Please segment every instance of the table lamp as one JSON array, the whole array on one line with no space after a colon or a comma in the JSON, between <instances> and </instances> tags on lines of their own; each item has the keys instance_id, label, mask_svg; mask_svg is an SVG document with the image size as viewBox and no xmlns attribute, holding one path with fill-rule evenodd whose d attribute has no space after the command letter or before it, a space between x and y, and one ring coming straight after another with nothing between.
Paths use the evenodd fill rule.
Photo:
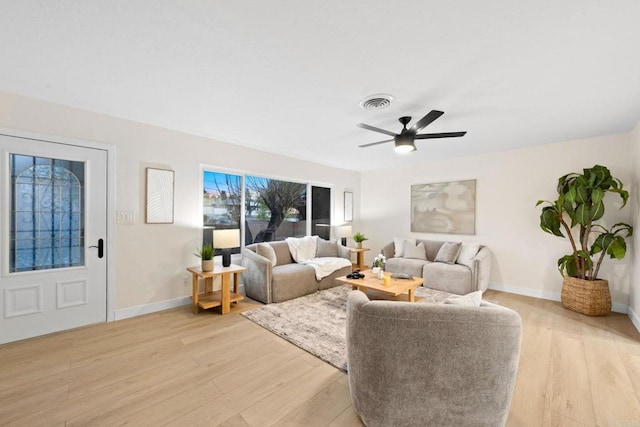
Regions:
<instances>
[{"instance_id":1,"label":"table lamp","mask_svg":"<svg viewBox=\"0 0 640 427\"><path fill-rule=\"evenodd\" d=\"M341 243L343 246L347 246L347 237L350 237L352 234L352 228L351 224L344 224L335 227L336 238L337 237L341 238Z\"/></svg>"},{"instance_id":2,"label":"table lamp","mask_svg":"<svg viewBox=\"0 0 640 427\"><path fill-rule=\"evenodd\" d=\"M213 230L213 243L215 248L222 250L222 263L223 267L228 267L231 263L231 249L234 248L239 247L240 243L240 229L226 229L222 230Z\"/></svg>"}]
</instances>

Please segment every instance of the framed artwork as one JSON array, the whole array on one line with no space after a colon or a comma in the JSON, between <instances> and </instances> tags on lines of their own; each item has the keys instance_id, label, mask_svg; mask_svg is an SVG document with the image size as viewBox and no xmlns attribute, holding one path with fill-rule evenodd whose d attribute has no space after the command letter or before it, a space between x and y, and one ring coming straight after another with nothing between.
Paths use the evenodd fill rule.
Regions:
<instances>
[{"instance_id":1,"label":"framed artwork","mask_svg":"<svg viewBox=\"0 0 640 427\"><path fill-rule=\"evenodd\" d=\"M174 178L175 172L171 170L165 170L150 168L146 168L146 213L145 222L149 224L169 224L174 222Z\"/></svg>"},{"instance_id":2,"label":"framed artwork","mask_svg":"<svg viewBox=\"0 0 640 427\"><path fill-rule=\"evenodd\" d=\"M347 222L352 222L353 220L353 193L351 192L345 191L344 194L344 221Z\"/></svg>"},{"instance_id":3,"label":"framed artwork","mask_svg":"<svg viewBox=\"0 0 640 427\"><path fill-rule=\"evenodd\" d=\"M475 235L475 214L476 180L459 181L411 185L411 232L420 232Z\"/></svg>"}]
</instances>

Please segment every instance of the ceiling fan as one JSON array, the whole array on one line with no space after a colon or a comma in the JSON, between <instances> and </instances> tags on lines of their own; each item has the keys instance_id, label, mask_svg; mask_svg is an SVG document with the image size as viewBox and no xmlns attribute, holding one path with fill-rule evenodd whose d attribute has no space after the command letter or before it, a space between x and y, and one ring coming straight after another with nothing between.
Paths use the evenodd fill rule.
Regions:
<instances>
[{"instance_id":1,"label":"ceiling fan","mask_svg":"<svg viewBox=\"0 0 640 427\"><path fill-rule=\"evenodd\" d=\"M403 127L402 131L398 134L379 128L362 123L357 124L358 127L369 130L385 134L394 138L392 139L360 145L359 148L364 148L393 141L395 141L395 151L402 153L407 153L416 150L415 143L415 139L433 139L438 138L461 137L465 135L467 131L459 132L436 133L426 134L416 134L445 113L437 110L433 110L419 120L411 127L407 129L407 125L412 119L408 116L400 117L399 120Z\"/></svg>"}]
</instances>

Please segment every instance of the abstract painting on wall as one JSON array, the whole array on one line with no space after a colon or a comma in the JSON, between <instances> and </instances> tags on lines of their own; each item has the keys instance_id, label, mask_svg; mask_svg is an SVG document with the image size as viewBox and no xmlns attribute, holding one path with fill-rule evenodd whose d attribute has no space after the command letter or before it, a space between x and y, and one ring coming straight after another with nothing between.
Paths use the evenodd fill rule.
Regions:
<instances>
[{"instance_id":1,"label":"abstract painting on wall","mask_svg":"<svg viewBox=\"0 0 640 427\"><path fill-rule=\"evenodd\" d=\"M443 233L452 234L475 234L475 212L476 180L467 180L448 182L411 185L411 232Z\"/></svg>"},{"instance_id":2,"label":"abstract painting on wall","mask_svg":"<svg viewBox=\"0 0 640 427\"><path fill-rule=\"evenodd\" d=\"M151 168L146 168L146 218L145 222L148 224L170 224L174 222L174 176L175 172L171 170L163 170Z\"/></svg>"}]
</instances>

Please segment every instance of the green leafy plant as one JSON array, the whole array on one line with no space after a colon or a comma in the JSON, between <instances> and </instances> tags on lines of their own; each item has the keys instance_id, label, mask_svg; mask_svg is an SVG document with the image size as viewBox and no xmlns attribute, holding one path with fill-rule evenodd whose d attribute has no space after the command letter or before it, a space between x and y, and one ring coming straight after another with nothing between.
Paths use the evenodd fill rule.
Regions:
<instances>
[{"instance_id":1,"label":"green leafy plant","mask_svg":"<svg viewBox=\"0 0 640 427\"><path fill-rule=\"evenodd\" d=\"M355 242L362 242L368 240L368 239L363 233L357 232L352 237Z\"/></svg>"},{"instance_id":2,"label":"green leafy plant","mask_svg":"<svg viewBox=\"0 0 640 427\"><path fill-rule=\"evenodd\" d=\"M594 222L602 218L605 211L604 198L606 193L616 193L622 200L622 209L626 204L630 195L623 188L623 183L618 179L613 177L607 167L596 165L590 169L583 169L583 174L570 173L559 178L557 187L558 197L555 201L539 200L536 205L546 204L542 209L540 217L540 227L544 232L569 239L573 252L558 259L558 269L561 274L586 280L596 280L605 255L609 255L611 259L623 259L626 253L625 239L633 235L633 227L625 223L618 223L609 228Z\"/></svg>"},{"instance_id":3,"label":"green leafy plant","mask_svg":"<svg viewBox=\"0 0 640 427\"><path fill-rule=\"evenodd\" d=\"M203 260L209 260L213 259L215 250L213 246L214 245L208 244L201 247L202 248L197 248L195 253L193 254L196 256L202 259Z\"/></svg>"}]
</instances>

